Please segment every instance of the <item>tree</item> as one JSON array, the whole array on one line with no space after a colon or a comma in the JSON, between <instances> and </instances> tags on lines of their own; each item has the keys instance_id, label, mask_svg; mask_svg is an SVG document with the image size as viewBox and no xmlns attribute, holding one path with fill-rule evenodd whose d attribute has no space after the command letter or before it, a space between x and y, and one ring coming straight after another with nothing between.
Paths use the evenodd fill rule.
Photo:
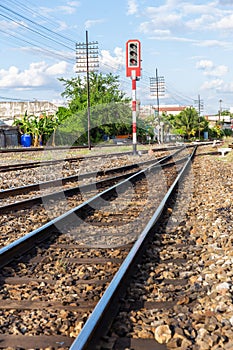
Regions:
<instances>
[{"instance_id":1,"label":"tree","mask_svg":"<svg viewBox=\"0 0 233 350\"><path fill-rule=\"evenodd\" d=\"M110 73L106 75L93 73L89 74L90 96L90 103L91 107L90 111L91 117L91 137L92 141L97 142L102 138L103 134L110 136L116 134L124 125L124 129L127 130L131 124L131 111L129 103L130 99L125 97L125 93L120 90L119 76L115 76ZM76 78L72 78L68 80L62 78L58 80L63 82L65 89L62 96L67 98L68 102L67 112L70 112L68 123L62 127L62 132L76 132L78 136L83 140L80 142L85 142L87 137L87 80L85 76L82 80L79 76Z\"/></svg>"},{"instance_id":2,"label":"tree","mask_svg":"<svg viewBox=\"0 0 233 350\"><path fill-rule=\"evenodd\" d=\"M194 136L198 134L199 130L202 131L206 128L206 122L204 118L199 116L198 113L194 107L187 107L177 115L169 115L166 117L167 119L170 123L173 128L173 131L178 134L189 140L191 136Z\"/></svg>"}]
</instances>

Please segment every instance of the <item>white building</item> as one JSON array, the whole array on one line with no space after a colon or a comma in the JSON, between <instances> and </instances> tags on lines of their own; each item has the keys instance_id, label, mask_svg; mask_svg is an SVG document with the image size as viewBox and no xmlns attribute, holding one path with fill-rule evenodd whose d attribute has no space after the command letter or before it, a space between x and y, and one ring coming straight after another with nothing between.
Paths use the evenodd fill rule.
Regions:
<instances>
[{"instance_id":1,"label":"white building","mask_svg":"<svg viewBox=\"0 0 233 350\"><path fill-rule=\"evenodd\" d=\"M45 113L47 114L45 115L53 115L57 112L58 108L58 106L48 101L40 101L34 100L36 101L28 102L24 102L0 101L0 121L1 121L11 126L13 122L15 117L17 118L23 115L27 112L28 115L39 115Z\"/></svg>"}]
</instances>

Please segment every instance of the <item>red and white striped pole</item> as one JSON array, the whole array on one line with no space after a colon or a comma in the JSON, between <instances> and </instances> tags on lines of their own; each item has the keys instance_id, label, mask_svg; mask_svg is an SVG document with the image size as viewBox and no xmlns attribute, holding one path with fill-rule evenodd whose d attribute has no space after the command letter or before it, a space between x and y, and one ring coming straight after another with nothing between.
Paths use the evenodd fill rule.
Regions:
<instances>
[{"instance_id":1,"label":"red and white striped pole","mask_svg":"<svg viewBox=\"0 0 233 350\"><path fill-rule=\"evenodd\" d=\"M134 155L137 154L137 133L136 111L136 104L137 106L136 97L136 76L135 71L132 71L132 108L132 128L133 146L133 153Z\"/></svg>"},{"instance_id":2,"label":"red and white striped pole","mask_svg":"<svg viewBox=\"0 0 233 350\"><path fill-rule=\"evenodd\" d=\"M131 40L128 40L126 44L126 75L127 77L131 77L132 83L132 125L133 147L133 154L137 154L137 136L136 131L137 133L136 120L136 109L137 104L136 97L136 81L140 79L139 78L141 75L141 44L139 40L135 39Z\"/></svg>"}]
</instances>

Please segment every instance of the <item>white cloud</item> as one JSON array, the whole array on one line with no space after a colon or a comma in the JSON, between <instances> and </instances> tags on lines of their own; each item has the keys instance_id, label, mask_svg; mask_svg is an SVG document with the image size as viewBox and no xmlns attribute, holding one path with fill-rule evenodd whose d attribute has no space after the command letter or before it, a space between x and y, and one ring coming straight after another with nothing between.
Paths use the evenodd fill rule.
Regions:
<instances>
[{"instance_id":1,"label":"white cloud","mask_svg":"<svg viewBox=\"0 0 233 350\"><path fill-rule=\"evenodd\" d=\"M215 79L213 80L204 82L202 86L201 87L202 90L209 90L214 89L216 90L221 88L223 84L223 80L221 79Z\"/></svg>"},{"instance_id":2,"label":"white cloud","mask_svg":"<svg viewBox=\"0 0 233 350\"><path fill-rule=\"evenodd\" d=\"M112 56L108 50L102 50L101 53L100 60L100 64L103 68L113 70L117 70L122 69L125 64L125 57L122 48L116 47L114 51L115 56Z\"/></svg>"},{"instance_id":3,"label":"white cloud","mask_svg":"<svg viewBox=\"0 0 233 350\"><path fill-rule=\"evenodd\" d=\"M218 79L214 79L207 81L204 82L201 87L201 90L211 90L215 91L219 93L219 92L224 93L232 93L233 91L233 82L226 82L222 79L216 78Z\"/></svg>"},{"instance_id":4,"label":"white cloud","mask_svg":"<svg viewBox=\"0 0 233 350\"><path fill-rule=\"evenodd\" d=\"M164 5L158 6L149 6L145 9L144 14L145 15L144 19L139 26L139 30L143 33L153 35L156 30L169 31L171 37L183 36L194 36L197 32L203 36L205 34L211 36L207 39L210 44L213 34L214 36L214 40L219 37L221 41L223 36L231 36L231 30L233 30L233 16L232 9L224 8L220 6L218 1L214 0L207 1L203 4L197 4L184 1L166 0L168 1L164 1Z\"/></svg>"},{"instance_id":5,"label":"white cloud","mask_svg":"<svg viewBox=\"0 0 233 350\"><path fill-rule=\"evenodd\" d=\"M56 81L58 76L65 73L67 69L68 64L65 62L60 62L50 66L44 62L36 62L30 64L28 69L21 71L15 66L11 66L8 70L2 69L0 71L0 88L16 88L18 89L34 87L40 87L45 86L49 84L53 84L56 85Z\"/></svg>"},{"instance_id":6,"label":"white cloud","mask_svg":"<svg viewBox=\"0 0 233 350\"><path fill-rule=\"evenodd\" d=\"M68 14L72 14L76 12L76 8L72 6L61 6L57 7L57 11L58 10L61 12Z\"/></svg>"},{"instance_id":7,"label":"white cloud","mask_svg":"<svg viewBox=\"0 0 233 350\"><path fill-rule=\"evenodd\" d=\"M81 3L78 1L70 1L69 3L68 1L66 6L62 6L46 7L40 7L40 11L41 13L46 15L47 14L57 12L61 12L67 14L72 14L76 12L77 7L79 7Z\"/></svg>"},{"instance_id":8,"label":"white cloud","mask_svg":"<svg viewBox=\"0 0 233 350\"><path fill-rule=\"evenodd\" d=\"M218 77L218 76L220 77L226 74L227 74L228 70L228 67L224 65L220 65L215 67L210 71L208 71L204 73L206 75Z\"/></svg>"},{"instance_id":9,"label":"white cloud","mask_svg":"<svg viewBox=\"0 0 233 350\"><path fill-rule=\"evenodd\" d=\"M159 8L149 7L146 12L150 20L142 22L139 27L139 31L140 31L146 34L149 33L153 35L156 31L160 30L161 31L169 31L173 28L180 28L181 24L182 24L181 19L181 14L177 13L168 13L170 12L165 13L161 12Z\"/></svg>"},{"instance_id":10,"label":"white cloud","mask_svg":"<svg viewBox=\"0 0 233 350\"><path fill-rule=\"evenodd\" d=\"M214 23L213 24L213 29L228 30L232 30L233 28L233 14L232 14L228 16L226 16L224 17Z\"/></svg>"},{"instance_id":11,"label":"white cloud","mask_svg":"<svg viewBox=\"0 0 233 350\"><path fill-rule=\"evenodd\" d=\"M232 44L233 43L220 40L216 40L215 39L211 40L206 40L198 41L194 44L197 46L204 47L215 47L228 48L232 46Z\"/></svg>"},{"instance_id":12,"label":"white cloud","mask_svg":"<svg viewBox=\"0 0 233 350\"><path fill-rule=\"evenodd\" d=\"M219 15L222 11L218 8L217 4L218 5L216 1L208 1L210 2L204 1L207 3L205 4L196 4L188 2L180 2L180 9L182 9L182 12L184 16L193 15L191 16L198 15L196 16L201 15L201 18L206 18L204 17Z\"/></svg>"},{"instance_id":13,"label":"white cloud","mask_svg":"<svg viewBox=\"0 0 233 350\"><path fill-rule=\"evenodd\" d=\"M11 22L5 20L3 20L1 21L0 22L1 29L11 30L10 31L18 29L20 26L20 24L11 21Z\"/></svg>"},{"instance_id":14,"label":"white cloud","mask_svg":"<svg viewBox=\"0 0 233 350\"><path fill-rule=\"evenodd\" d=\"M201 69L202 70L204 75L207 76L221 77L222 76L228 73L228 67L224 65L220 65L216 66L211 60L199 60L201 61L197 62L196 67L197 69Z\"/></svg>"},{"instance_id":15,"label":"white cloud","mask_svg":"<svg viewBox=\"0 0 233 350\"><path fill-rule=\"evenodd\" d=\"M78 7L79 7L81 3L78 1L70 1L67 3L69 6Z\"/></svg>"},{"instance_id":16,"label":"white cloud","mask_svg":"<svg viewBox=\"0 0 233 350\"><path fill-rule=\"evenodd\" d=\"M133 15L137 13L138 11L138 5L136 1L137 0L128 0L128 7L127 14L129 15Z\"/></svg>"},{"instance_id":17,"label":"white cloud","mask_svg":"<svg viewBox=\"0 0 233 350\"><path fill-rule=\"evenodd\" d=\"M59 27L55 30L58 31L64 31L68 29L68 24L66 22L62 21L58 21L58 23Z\"/></svg>"},{"instance_id":18,"label":"white cloud","mask_svg":"<svg viewBox=\"0 0 233 350\"><path fill-rule=\"evenodd\" d=\"M85 23L85 28L88 29L96 25L97 24L103 23L105 21L102 19L99 19L95 20L87 20Z\"/></svg>"},{"instance_id":19,"label":"white cloud","mask_svg":"<svg viewBox=\"0 0 233 350\"><path fill-rule=\"evenodd\" d=\"M61 61L51 66L46 69L46 72L48 75L55 76L64 74L67 70L67 66L68 66L67 62L63 61Z\"/></svg>"},{"instance_id":20,"label":"white cloud","mask_svg":"<svg viewBox=\"0 0 233 350\"><path fill-rule=\"evenodd\" d=\"M210 60L199 60L201 61L197 62L196 67L199 69L212 69L214 67L214 63Z\"/></svg>"},{"instance_id":21,"label":"white cloud","mask_svg":"<svg viewBox=\"0 0 233 350\"><path fill-rule=\"evenodd\" d=\"M159 29L161 30L154 30L153 35L158 36L165 37L170 36L171 33L170 30L163 30Z\"/></svg>"},{"instance_id":22,"label":"white cloud","mask_svg":"<svg viewBox=\"0 0 233 350\"><path fill-rule=\"evenodd\" d=\"M233 6L232 0L219 0L220 5L224 5L222 6L226 5L230 5Z\"/></svg>"},{"instance_id":23,"label":"white cloud","mask_svg":"<svg viewBox=\"0 0 233 350\"><path fill-rule=\"evenodd\" d=\"M207 27L212 25L212 23L216 21L215 16L207 14L203 15L202 15L199 17L193 18L190 20L186 22L187 27L192 30L196 30L199 31L201 27L202 28L207 28Z\"/></svg>"}]
</instances>

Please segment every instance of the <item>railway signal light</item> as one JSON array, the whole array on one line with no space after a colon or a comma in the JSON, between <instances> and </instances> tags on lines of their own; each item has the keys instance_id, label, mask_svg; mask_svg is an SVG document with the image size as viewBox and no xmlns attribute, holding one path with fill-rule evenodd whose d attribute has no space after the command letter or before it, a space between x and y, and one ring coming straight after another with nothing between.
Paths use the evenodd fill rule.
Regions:
<instances>
[{"instance_id":1,"label":"railway signal light","mask_svg":"<svg viewBox=\"0 0 233 350\"><path fill-rule=\"evenodd\" d=\"M133 77L137 78L141 76L141 52L140 41L138 40L128 40L126 44L126 76L129 77Z\"/></svg>"},{"instance_id":2,"label":"railway signal light","mask_svg":"<svg viewBox=\"0 0 233 350\"><path fill-rule=\"evenodd\" d=\"M137 67L138 65L138 60L139 58L138 55L139 57L138 53L139 55L138 48L138 43L134 43L134 42L129 44L129 66L132 67Z\"/></svg>"}]
</instances>

